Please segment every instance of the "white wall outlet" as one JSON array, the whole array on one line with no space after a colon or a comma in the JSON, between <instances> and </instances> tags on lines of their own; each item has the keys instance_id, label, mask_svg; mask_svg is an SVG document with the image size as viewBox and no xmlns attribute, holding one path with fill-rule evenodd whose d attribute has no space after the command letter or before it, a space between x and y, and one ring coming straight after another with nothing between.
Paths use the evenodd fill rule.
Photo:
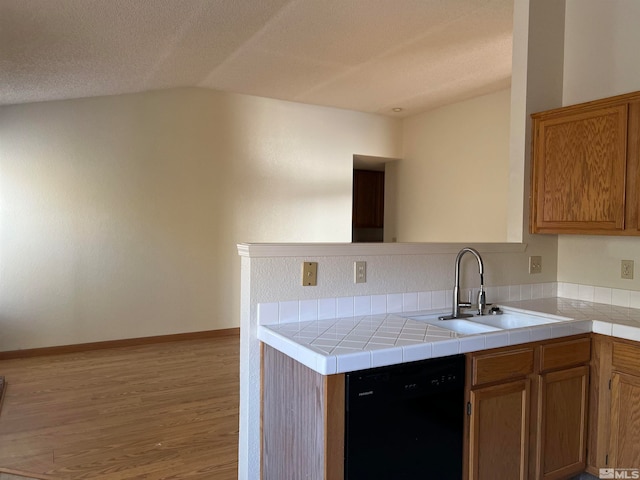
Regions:
<instances>
[{"instance_id":1,"label":"white wall outlet","mask_svg":"<svg viewBox=\"0 0 640 480\"><path fill-rule=\"evenodd\" d=\"M354 283L366 283L366 261L354 261Z\"/></svg>"},{"instance_id":2,"label":"white wall outlet","mask_svg":"<svg viewBox=\"0 0 640 480\"><path fill-rule=\"evenodd\" d=\"M536 274L541 273L542 269L542 261L541 256L530 256L529 259L529 273L532 274Z\"/></svg>"},{"instance_id":3,"label":"white wall outlet","mask_svg":"<svg viewBox=\"0 0 640 480\"><path fill-rule=\"evenodd\" d=\"M302 267L302 286L317 286L317 262L303 262Z\"/></svg>"},{"instance_id":4,"label":"white wall outlet","mask_svg":"<svg viewBox=\"0 0 640 480\"><path fill-rule=\"evenodd\" d=\"M621 260L621 278L624 279L633 279L634 273L634 261L632 260Z\"/></svg>"}]
</instances>

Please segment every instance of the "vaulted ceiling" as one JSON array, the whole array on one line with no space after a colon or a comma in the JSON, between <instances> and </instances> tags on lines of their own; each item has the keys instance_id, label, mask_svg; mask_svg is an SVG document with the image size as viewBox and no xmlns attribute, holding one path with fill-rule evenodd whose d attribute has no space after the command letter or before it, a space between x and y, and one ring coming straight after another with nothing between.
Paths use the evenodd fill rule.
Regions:
<instances>
[{"instance_id":1,"label":"vaulted ceiling","mask_svg":"<svg viewBox=\"0 0 640 480\"><path fill-rule=\"evenodd\" d=\"M403 117L510 86L513 0L0 0L0 105L137 92L185 86L192 86Z\"/></svg>"}]
</instances>

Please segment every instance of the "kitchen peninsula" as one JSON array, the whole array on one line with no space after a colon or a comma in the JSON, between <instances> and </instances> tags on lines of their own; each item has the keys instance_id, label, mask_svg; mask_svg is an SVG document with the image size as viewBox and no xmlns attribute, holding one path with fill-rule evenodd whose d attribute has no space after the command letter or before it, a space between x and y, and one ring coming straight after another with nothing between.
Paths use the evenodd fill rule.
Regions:
<instances>
[{"instance_id":1,"label":"kitchen peninsula","mask_svg":"<svg viewBox=\"0 0 640 480\"><path fill-rule=\"evenodd\" d=\"M439 327L411 319L416 313L382 314L342 319L320 320L259 326L258 337L265 342L263 468L264 478L294 475L286 466L294 465L298 472L312 473L313 478L344 478L345 372L466 353L468 370L465 399L468 411L464 437L464 478L569 478L587 469L587 435L591 446L590 471L597 473L598 455L606 455L608 440L599 439L595 429L588 430L588 422L610 430L610 424L628 426L632 418L612 418L602 407L618 395L620 387L598 389L598 384L607 382L614 367L610 360L601 360L601 351L625 348L634 362L640 359L640 323L640 310L554 297L513 303L505 309L505 315L539 312L546 323L475 334L459 334L447 329L446 321ZM291 463L291 452L278 456L288 437L299 439L310 426L314 425L316 441L308 444L307 463L302 445L295 446L294 453L302 456ZM318 456L312 453L319 448L325 449L324 462L318 462ZM385 369L365 370L365 375L382 375ZM277 413L283 408L288 410L286 425ZM620 449L629 448L626 437ZM600 357L592 363L592 351ZM595 384L589 389L590 375ZM308 390L309 381L316 390ZM383 412L374 415L380 420ZM600 332L592 338L591 331Z\"/></svg>"},{"instance_id":2,"label":"kitchen peninsula","mask_svg":"<svg viewBox=\"0 0 640 480\"><path fill-rule=\"evenodd\" d=\"M508 270L503 266L526 264L526 244L485 244L473 245L482 253L487 269L487 301L512 308L565 317L573 320L474 335L461 335L432 328L405 317L412 311L450 311L453 260L461 245L440 244L359 246L337 244L333 245L240 245L243 277L243 323L241 329L241 357L244 363L241 373L241 396L246 403L241 418L241 432L251 432L253 439L262 439L260 377L264 365L265 383L271 373L276 373L284 385L291 377L313 379L307 389L318 393L311 405L323 415L313 418L314 431L307 422L306 432L317 431L313 444L327 455L315 458L325 468L341 469L340 425L343 425L344 372L461 353L467 356L468 373L466 395L489 406L493 400L488 394L519 386L523 412L530 412L526 426L530 431L524 463L514 467L528 471L521 478L567 478L554 462L564 459L554 457L548 467L559 471L553 475L535 474L541 463L537 453L553 447L536 434L542 427L538 397L545 392L552 396L568 388L574 394L577 416L571 416L573 422L583 419L581 429L590 428L577 443L583 446L589 436L589 458L584 458L584 448L570 454L581 464L594 468L606 465L610 437L607 425L613 421L607 375L623 372L619 362L622 343L635 348L634 342L640 341L640 310L628 307L633 296L628 291L554 282L553 276L537 276L541 283L527 284L528 275L500 277L495 272ZM350 351L336 351L339 343L323 346L329 351L316 351L300 342L286 339L286 332L302 332L306 327L314 330L317 339L334 325L355 327L357 322L397 324L424 329L421 339L405 336L406 343L389 348L366 349L353 344L345 345ZM519 377L498 378L489 382L469 379L470 365L491 365L493 354L503 354L504 358L520 360L523 366ZM300 286L300 264L305 261L318 261L318 287ZM260 440L249 440L246 448L253 453L246 459L248 467L259 469L269 452L260 448ZM367 260L367 284L354 285L352 276L354 260ZM463 267L462 288L477 288L477 272ZM468 469L469 478L483 478L481 464L475 475L473 468ZM300 446L303 437L292 435L287 442ZM513 414L518 412L514 394L508 399ZM527 351L511 358L514 349ZM331 439L322 435L323 430L332 432ZM465 466L472 465L473 458L466 457ZM591 390L585 390L591 377ZM592 418L585 423L587 412Z\"/></svg>"}]
</instances>

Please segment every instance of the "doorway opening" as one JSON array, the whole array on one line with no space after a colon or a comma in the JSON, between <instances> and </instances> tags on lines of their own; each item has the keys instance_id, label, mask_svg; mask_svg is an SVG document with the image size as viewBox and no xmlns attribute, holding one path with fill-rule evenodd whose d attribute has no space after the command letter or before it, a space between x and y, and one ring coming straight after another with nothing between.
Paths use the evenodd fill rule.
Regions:
<instances>
[{"instance_id":1,"label":"doorway opening","mask_svg":"<svg viewBox=\"0 0 640 480\"><path fill-rule=\"evenodd\" d=\"M358 155L353 155L352 218L352 242L356 243L361 242L373 243L387 241L394 241L392 224L395 217L394 213L395 183L395 170L390 167L396 159Z\"/></svg>"}]
</instances>

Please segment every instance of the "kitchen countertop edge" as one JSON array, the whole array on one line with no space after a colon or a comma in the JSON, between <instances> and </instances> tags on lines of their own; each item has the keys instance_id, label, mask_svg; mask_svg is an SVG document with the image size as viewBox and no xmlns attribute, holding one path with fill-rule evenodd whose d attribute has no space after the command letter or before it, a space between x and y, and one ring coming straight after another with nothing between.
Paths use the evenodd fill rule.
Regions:
<instances>
[{"instance_id":1,"label":"kitchen countertop edge","mask_svg":"<svg viewBox=\"0 0 640 480\"><path fill-rule=\"evenodd\" d=\"M599 315L591 311L587 315L583 311L601 305L590 302L573 302L567 299L546 299L547 306L543 301L508 302L501 304L513 310L531 314L556 315L573 318L563 322L468 335L453 334L451 337L409 345L392 345L371 349L354 350L353 352L332 354L319 350L308 344L300 343L272 329L273 325L258 325L257 337L260 341L283 353L318 373L324 375L330 375L398 364L402 363L490 349L582 334L591 332L640 342L640 323L636 326L609 318L605 318L606 313ZM576 307L575 314L584 318L576 318L563 312L553 311L548 306L549 300L562 301ZM412 313L404 312L386 315L405 318ZM634 311L640 319L640 309L628 309Z\"/></svg>"}]
</instances>

